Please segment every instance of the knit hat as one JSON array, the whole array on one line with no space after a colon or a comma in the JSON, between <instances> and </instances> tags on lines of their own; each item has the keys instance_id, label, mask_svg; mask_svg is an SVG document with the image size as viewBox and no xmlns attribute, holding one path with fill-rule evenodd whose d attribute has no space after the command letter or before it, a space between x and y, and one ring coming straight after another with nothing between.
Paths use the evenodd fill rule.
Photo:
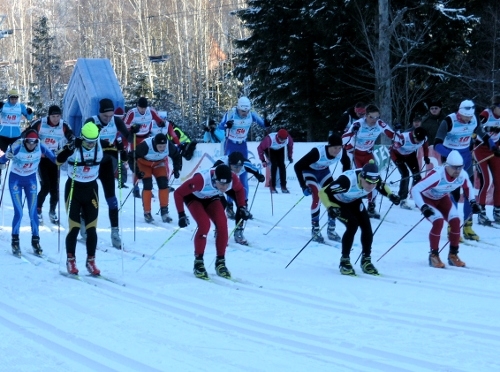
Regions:
<instances>
[{"instance_id":1,"label":"knit hat","mask_svg":"<svg viewBox=\"0 0 500 372\"><path fill-rule=\"evenodd\" d=\"M17 89L11 89L10 91L9 89L8 96L8 97L13 96L19 96L19 93Z\"/></svg>"},{"instance_id":2,"label":"knit hat","mask_svg":"<svg viewBox=\"0 0 500 372\"><path fill-rule=\"evenodd\" d=\"M474 116L475 110L475 106L473 101L469 100L465 100L461 102L458 113L463 116Z\"/></svg>"},{"instance_id":3,"label":"knit hat","mask_svg":"<svg viewBox=\"0 0 500 372\"><path fill-rule=\"evenodd\" d=\"M280 140L284 141L288 138L288 134L287 130L283 129L281 129L277 132L277 136Z\"/></svg>"},{"instance_id":4,"label":"knit hat","mask_svg":"<svg viewBox=\"0 0 500 372\"><path fill-rule=\"evenodd\" d=\"M328 137L328 145L331 146L341 146L343 145L342 140L342 138L337 134L333 134Z\"/></svg>"},{"instance_id":5,"label":"knit hat","mask_svg":"<svg viewBox=\"0 0 500 372\"><path fill-rule=\"evenodd\" d=\"M251 103L249 99L247 97L243 96L238 99L237 107L239 110L246 111L250 111L251 107Z\"/></svg>"},{"instance_id":6,"label":"knit hat","mask_svg":"<svg viewBox=\"0 0 500 372\"><path fill-rule=\"evenodd\" d=\"M220 182L220 183L227 184L231 182L232 180L232 173L229 167L230 166L224 165L226 164L221 164L216 167L214 174L213 179Z\"/></svg>"},{"instance_id":7,"label":"knit hat","mask_svg":"<svg viewBox=\"0 0 500 372\"><path fill-rule=\"evenodd\" d=\"M427 133L426 129L422 127L419 127L414 129L413 134L415 139L420 142L425 140L427 135Z\"/></svg>"},{"instance_id":8,"label":"knit hat","mask_svg":"<svg viewBox=\"0 0 500 372\"><path fill-rule=\"evenodd\" d=\"M148 102L146 98L144 97L140 97L137 103L137 106L143 108L147 108L148 106Z\"/></svg>"},{"instance_id":9,"label":"knit hat","mask_svg":"<svg viewBox=\"0 0 500 372\"><path fill-rule=\"evenodd\" d=\"M463 159L460 153L456 150L452 150L449 154L446 160L446 164L452 166L463 166Z\"/></svg>"},{"instance_id":10,"label":"knit hat","mask_svg":"<svg viewBox=\"0 0 500 372\"><path fill-rule=\"evenodd\" d=\"M370 162L364 165L361 172L361 177L365 179L367 182L372 183L377 183L380 179L380 175L378 167L373 161L374 160L370 160Z\"/></svg>"},{"instance_id":11,"label":"knit hat","mask_svg":"<svg viewBox=\"0 0 500 372\"><path fill-rule=\"evenodd\" d=\"M100 106L99 111L100 113L104 113L112 111L113 113L115 109L113 101L110 99L106 98L99 101Z\"/></svg>"},{"instance_id":12,"label":"knit hat","mask_svg":"<svg viewBox=\"0 0 500 372\"><path fill-rule=\"evenodd\" d=\"M228 157L228 161L229 165L231 165L242 166L245 160L245 159L242 153L237 151L236 152L232 152Z\"/></svg>"},{"instance_id":13,"label":"knit hat","mask_svg":"<svg viewBox=\"0 0 500 372\"><path fill-rule=\"evenodd\" d=\"M420 122L422 121L422 117L419 115L415 115L413 119L413 122Z\"/></svg>"},{"instance_id":14,"label":"knit hat","mask_svg":"<svg viewBox=\"0 0 500 372\"><path fill-rule=\"evenodd\" d=\"M37 131L33 129L28 129L25 133L24 138L27 139L39 139L39 136Z\"/></svg>"},{"instance_id":15,"label":"knit hat","mask_svg":"<svg viewBox=\"0 0 500 372\"><path fill-rule=\"evenodd\" d=\"M49 107L48 112L48 116L53 115L62 115L62 112L59 106L55 105L53 105Z\"/></svg>"},{"instance_id":16,"label":"knit hat","mask_svg":"<svg viewBox=\"0 0 500 372\"><path fill-rule=\"evenodd\" d=\"M121 119L124 115L124 111L121 107L117 107L114 112L114 115L120 117Z\"/></svg>"},{"instance_id":17,"label":"knit hat","mask_svg":"<svg viewBox=\"0 0 500 372\"><path fill-rule=\"evenodd\" d=\"M156 145L162 144L166 144L167 143L167 139L165 135L163 133L159 133L154 137L154 141Z\"/></svg>"},{"instance_id":18,"label":"knit hat","mask_svg":"<svg viewBox=\"0 0 500 372\"><path fill-rule=\"evenodd\" d=\"M82 128L81 132L81 136L84 140L95 141L98 137L99 136L99 132L98 128L96 124L92 122L87 122Z\"/></svg>"},{"instance_id":19,"label":"knit hat","mask_svg":"<svg viewBox=\"0 0 500 372\"><path fill-rule=\"evenodd\" d=\"M437 107L442 108L442 102L439 100L432 100L434 101L430 101L429 105L429 109L431 107Z\"/></svg>"}]
</instances>

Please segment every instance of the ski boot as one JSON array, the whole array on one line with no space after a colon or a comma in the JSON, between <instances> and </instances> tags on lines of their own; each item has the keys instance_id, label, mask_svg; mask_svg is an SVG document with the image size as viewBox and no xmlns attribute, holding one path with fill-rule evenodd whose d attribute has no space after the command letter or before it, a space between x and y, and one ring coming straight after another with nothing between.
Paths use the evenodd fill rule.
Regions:
<instances>
[{"instance_id":1,"label":"ski boot","mask_svg":"<svg viewBox=\"0 0 500 372\"><path fill-rule=\"evenodd\" d=\"M248 242L243 235L243 227L237 227L235 230L234 235L234 239L236 243L243 245L248 245Z\"/></svg>"},{"instance_id":2,"label":"ski boot","mask_svg":"<svg viewBox=\"0 0 500 372\"><path fill-rule=\"evenodd\" d=\"M38 236L32 236L31 244L33 249L34 254L40 256L43 254L43 251L39 243L40 239Z\"/></svg>"},{"instance_id":3,"label":"ski boot","mask_svg":"<svg viewBox=\"0 0 500 372\"><path fill-rule=\"evenodd\" d=\"M376 210L376 206L374 202L369 202L368 205L368 209L367 209L369 217L371 218L380 219L380 215Z\"/></svg>"},{"instance_id":4,"label":"ski boot","mask_svg":"<svg viewBox=\"0 0 500 372\"><path fill-rule=\"evenodd\" d=\"M470 240L479 241L480 239L478 235L472 230L472 226L473 224L471 220L468 220L464 225L463 230L463 234L464 238Z\"/></svg>"},{"instance_id":5,"label":"ski boot","mask_svg":"<svg viewBox=\"0 0 500 372\"><path fill-rule=\"evenodd\" d=\"M100 271L97 267L95 263L95 256L87 256L86 265L86 267L90 275L94 276L98 276L100 275Z\"/></svg>"},{"instance_id":6,"label":"ski boot","mask_svg":"<svg viewBox=\"0 0 500 372\"><path fill-rule=\"evenodd\" d=\"M113 247L117 249L121 249L122 243L120 235L119 227L112 227L111 230L111 240Z\"/></svg>"},{"instance_id":7,"label":"ski boot","mask_svg":"<svg viewBox=\"0 0 500 372\"><path fill-rule=\"evenodd\" d=\"M450 246L450 248L448 258L448 262L450 266L463 267L465 267L466 266L465 262L461 261L461 260L458 256L458 247L454 247Z\"/></svg>"},{"instance_id":8,"label":"ski boot","mask_svg":"<svg viewBox=\"0 0 500 372\"><path fill-rule=\"evenodd\" d=\"M281 192L284 194L288 194L291 192L285 187L281 187Z\"/></svg>"},{"instance_id":9,"label":"ski boot","mask_svg":"<svg viewBox=\"0 0 500 372\"><path fill-rule=\"evenodd\" d=\"M154 220L150 212L146 212L148 213L144 213L144 216L145 222L149 223L153 223L154 221Z\"/></svg>"},{"instance_id":10,"label":"ski boot","mask_svg":"<svg viewBox=\"0 0 500 372\"><path fill-rule=\"evenodd\" d=\"M233 204L228 203L226 207L226 213L228 218L234 220L235 218L235 213L233 209Z\"/></svg>"},{"instance_id":11,"label":"ski boot","mask_svg":"<svg viewBox=\"0 0 500 372\"><path fill-rule=\"evenodd\" d=\"M494 222L499 223L500 223L500 207L496 206L493 209L493 216Z\"/></svg>"},{"instance_id":12,"label":"ski boot","mask_svg":"<svg viewBox=\"0 0 500 372\"><path fill-rule=\"evenodd\" d=\"M484 205L480 205L481 212L478 215L478 223L479 225L488 226L492 226L492 221L489 220L486 213L485 207Z\"/></svg>"},{"instance_id":13,"label":"ski boot","mask_svg":"<svg viewBox=\"0 0 500 372\"><path fill-rule=\"evenodd\" d=\"M312 236L312 241L320 243L324 243L324 239L321 233L320 227L319 226L319 222L315 221L312 224L312 228L311 232Z\"/></svg>"},{"instance_id":14,"label":"ski boot","mask_svg":"<svg viewBox=\"0 0 500 372\"><path fill-rule=\"evenodd\" d=\"M119 190L120 189L127 188L129 187L124 183L122 183L118 185Z\"/></svg>"},{"instance_id":15,"label":"ski boot","mask_svg":"<svg viewBox=\"0 0 500 372\"><path fill-rule=\"evenodd\" d=\"M440 259L438 250L431 250L430 254L429 255L429 266L436 268L444 268L445 266L443 262Z\"/></svg>"},{"instance_id":16,"label":"ski boot","mask_svg":"<svg viewBox=\"0 0 500 372\"><path fill-rule=\"evenodd\" d=\"M67 260L66 264L67 272L72 275L78 275L78 269L76 265L76 261L75 256L71 253L67 253Z\"/></svg>"},{"instance_id":17,"label":"ski boot","mask_svg":"<svg viewBox=\"0 0 500 372\"><path fill-rule=\"evenodd\" d=\"M401 199L400 206L403 209L409 210L412 210L412 207L408 204L406 199L402 200Z\"/></svg>"},{"instance_id":18,"label":"ski boot","mask_svg":"<svg viewBox=\"0 0 500 372\"><path fill-rule=\"evenodd\" d=\"M173 220L169 215L168 206L164 206L166 207L161 207L160 211L163 223L169 223L173 221Z\"/></svg>"},{"instance_id":19,"label":"ski boot","mask_svg":"<svg viewBox=\"0 0 500 372\"><path fill-rule=\"evenodd\" d=\"M227 279L229 279L231 278L231 274L227 267L226 266L225 262L225 258L217 258L215 262L215 267L216 273L217 275Z\"/></svg>"},{"instance_id":20,"label":"ski boot","mask_svg":"<svg viewBox=\"0 0 500 372\"><path fill-rule=\"evenodd\" d=\"M341 237L337 234L335 230L336 228L335 220L333 219L331 219L328 224L327 231L327 235L328 239L334 241L341 242Z\"/></svg>"},{"instance_id":21,"label":"ski boot","mask_svg":"<svg viewBox=\"0 0 500 372\"><path fill-rule=\"evenodd\" d=\"M270 191L272 194L276 194L278 193L275 187L271 186L270 187Z\"/></svg>"},{"instance_id":22,"label":"ski boot","mask_svg":"<svg viewBox=\"0 0 500 372\"><path fill-rule=\"evenodd\" d=\"M43 216L41 208L37 208L37 214L39 226L43 226L44 224L43 220Z\"/></svg>"},{"instance_id":23,"label":"ski boot","mask_svg":"<svg viewBox=\"0 0 500 372\"><path fill-rule=\"evenodd\" d=\"M194 265L193 272L196 277L201 279L208 280L209 278L208 274L205 268L203 258L196 258L194 262Z\"/></svg>"},{"instance_id":24,"label":"ski boot","mask_svg":"<svg viewBox=\"0 0 500 372\"><path fill-rule=\"evenodd\" d=\"M377 275L379 274L378 271L372 263L371 261L371 257L367 256L366 257L363 253L360 264L362 271L367 274L373 275Z\"/></svg>"},{"instance_id":25,"label":"ski boot","mask_svg":"<svg viewBox=\"0 0 500 372\"><path fill-rule=\"evenodd\" d=\"M17 235L12 235L11 245L12 247L12 251L13 255L17 257L21 257L21 251L20 246L19 235L15 234Z\"/></svg>"},{"instance_id":26,"label":"ski boot","mask_svg":"<svg viewBox=\"0 0 500 372\"><path fill-rule=\"evenodd\" d=\"M136 184L136 186L134 186L133 191L133 196L136 198L142 199L142 196L139 188Z\"/></svg>"},{"instance_id":27,"label":"ski boot","mask_svg":"<svg viewBox=\"0 0 500 372\"><path fill-rule=\"evenodd\" d=\"M49 218L52 224L58 225L59 223L59 219L54 209L51 208L49 211Z\"/></svg>"},{"instance_id":28,"label":"ski boot","mask_svg":"<svg viewBox=\"0 0 500 372\"><path fill-rule=\"evenodd\" d=\"M348 257L341 257L339 268L342 275L345 275L356 276L355 271L353 268L352 264L350 262L350 258Z\"/></svg>"}]
</instances>

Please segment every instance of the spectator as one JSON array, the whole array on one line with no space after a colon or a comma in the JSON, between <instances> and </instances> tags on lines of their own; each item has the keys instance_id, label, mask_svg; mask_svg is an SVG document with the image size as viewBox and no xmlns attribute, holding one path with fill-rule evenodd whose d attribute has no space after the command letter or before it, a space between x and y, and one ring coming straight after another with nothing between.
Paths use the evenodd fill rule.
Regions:
<instances>
[{"instance_id":1,"label":"spectator","mask_svg":"<svg viewBox=\"0 0 500 372\"><path fill-rule=\"evenodd\" d=\"M432 101L429 105L429 111L422 119L421 125L427 132L428 144L434 144L435 139L437 131L439 126L446 116L442 111L442 105L441 101Z\"/></svg>"},{"instance_id":2,"label":"spectator","mask_svg":"<svg viewBox=\"0 0 500 372\"><path fill-rule=\"evenodd\" d=\"M343 113L335 125L333 129L341 136L347 129L353 123L361 118L365 116L366 111L365 110L366 105L362 102L357 102L354 107L350 108Z\"/></svg>"}]
</instances>

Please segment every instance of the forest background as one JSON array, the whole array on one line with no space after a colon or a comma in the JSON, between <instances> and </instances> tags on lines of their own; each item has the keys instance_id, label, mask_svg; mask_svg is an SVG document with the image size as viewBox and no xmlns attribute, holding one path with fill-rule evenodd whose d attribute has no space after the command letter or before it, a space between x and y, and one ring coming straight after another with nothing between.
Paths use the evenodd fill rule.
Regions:
<instances>
[{"instance_id":1,"label":"forest background","mask_svg":"<svg viewBox=\"0 0 500 372\"><path fill-rule=\"evenodd\" d=\"M341 114L358 101L378 104L383 120L391 124L398 122L408 127L415 114L426 114L428 101L439 99L443 102L445 112L454 112L462 99L473 99L478 110L489 105L490 96L498 92L500 61L499 7L494 0L419 1L385 0L287 0L275 1L249 0L25 0L11 1L1 0L0 49L0 97L7 97L8 90L14 87L21 91L21 101L34 108L38 115L44 115L51 104L60 104L77 58L107 58L111 61L124 94L127 109L134 107L138 97L145 96L156 109L168 111L169 117L193 138L201 138L204 126L209 118L219 121L224 112L235 104L238 96L249 95L258 113L272 120L273 128L284 127L291 131L296 140L323 141ZM254 129L251 139L258 140L262 133Z\"/></svg>"}]
</instances>

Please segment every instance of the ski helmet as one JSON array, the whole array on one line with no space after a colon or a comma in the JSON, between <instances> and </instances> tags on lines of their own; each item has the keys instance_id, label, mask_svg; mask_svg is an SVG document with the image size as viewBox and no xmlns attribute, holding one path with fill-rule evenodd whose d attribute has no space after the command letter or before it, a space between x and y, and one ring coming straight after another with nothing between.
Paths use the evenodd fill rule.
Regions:
<instances>
[{"instance_id":1,"label":"ski helmet","mask_svg":"<svg viewBox=\"0 0 500 372\"><path fill-rule=\"evenodd\" d=\"M243 96L238 99L237 107L239 110L246 111L250 111L251 107L251 103L249 99L247 97Z\"/></svg>"},{"instance_id":2,"label":"ski helmet","mask_svg":"<svg viewBox=\"0 0 500 372\"><path fill-rule=\"evenodd\" d=\"M224 164L219 164L215 169L214 176L213 174L213 179L221 183L226 184L230 183L232 180L232 173L229 167L230 166L228 166Z\"/></svg>"},{"instance_id":3,"label":"ski helmet","mask_svg":"<svg viewBox=\"0 0 500 372\"><path fill-rule=\"evenodd\" d=\"M96 141L99 135L99 132L98 128L96 124L92 122L87 122L82 128L81 135L82 139L90 141Z\"/></svg>"},{"instance_id":4,"label":"ski helmet","mask_svg":"<svg viewBox=\"0 0 500 372\"><path fill-rule=\"evenodd\" d=\"M414 129L413 134L415 139L420 142L420 141L424 141L426 139L427 133L426 129L422 127L418 127Z\"/></svg>"},{"instance_id":5,"label":"ski helmet","mask_svg":"<svg viewBox=\"0 0 500 372\"><path fill-rule=\"evenodd\" d=\"M465 100L463 101L462 101L459 107L459 111L458 111L460 115L469 117L470 116L474 116L475 110L475 106L473 101L469 100Z\"/></svg>"},{"instance_id":6,"label":"ski helmet","mask_svg":"<svg viewBox=\"0 0 500 372\"><path fill-rule=\"evenodd\" d=\"M446 164L452 166L463 166L463 159L460 153L456 150L452 150L449 154L446 160Z\"/></svg>"},{"instance_id":7,"label":"ski helmet","mask_svg":"<svg viewBox=\"0 0 500 372\"><path fill-rule=\"evenodd\" d=\"M237 152L232 152L228 157L228 161L229 165L242 166L245 160L245 159L242 153L235 151Z\"/></svg>"},{"instance_id":8,"label":"ski helmet","mask_svg":"<svg viewBox=\"0 0 500 372\"><path fill-rule=\"evenodd\" d=\"M377 183L380 179L380 175L378 166L377 166L373 160L370 160L370 162L364 165L361 172L361 177L365 179L367 182L372 183Z\"/></svg>"}]
</instances>

